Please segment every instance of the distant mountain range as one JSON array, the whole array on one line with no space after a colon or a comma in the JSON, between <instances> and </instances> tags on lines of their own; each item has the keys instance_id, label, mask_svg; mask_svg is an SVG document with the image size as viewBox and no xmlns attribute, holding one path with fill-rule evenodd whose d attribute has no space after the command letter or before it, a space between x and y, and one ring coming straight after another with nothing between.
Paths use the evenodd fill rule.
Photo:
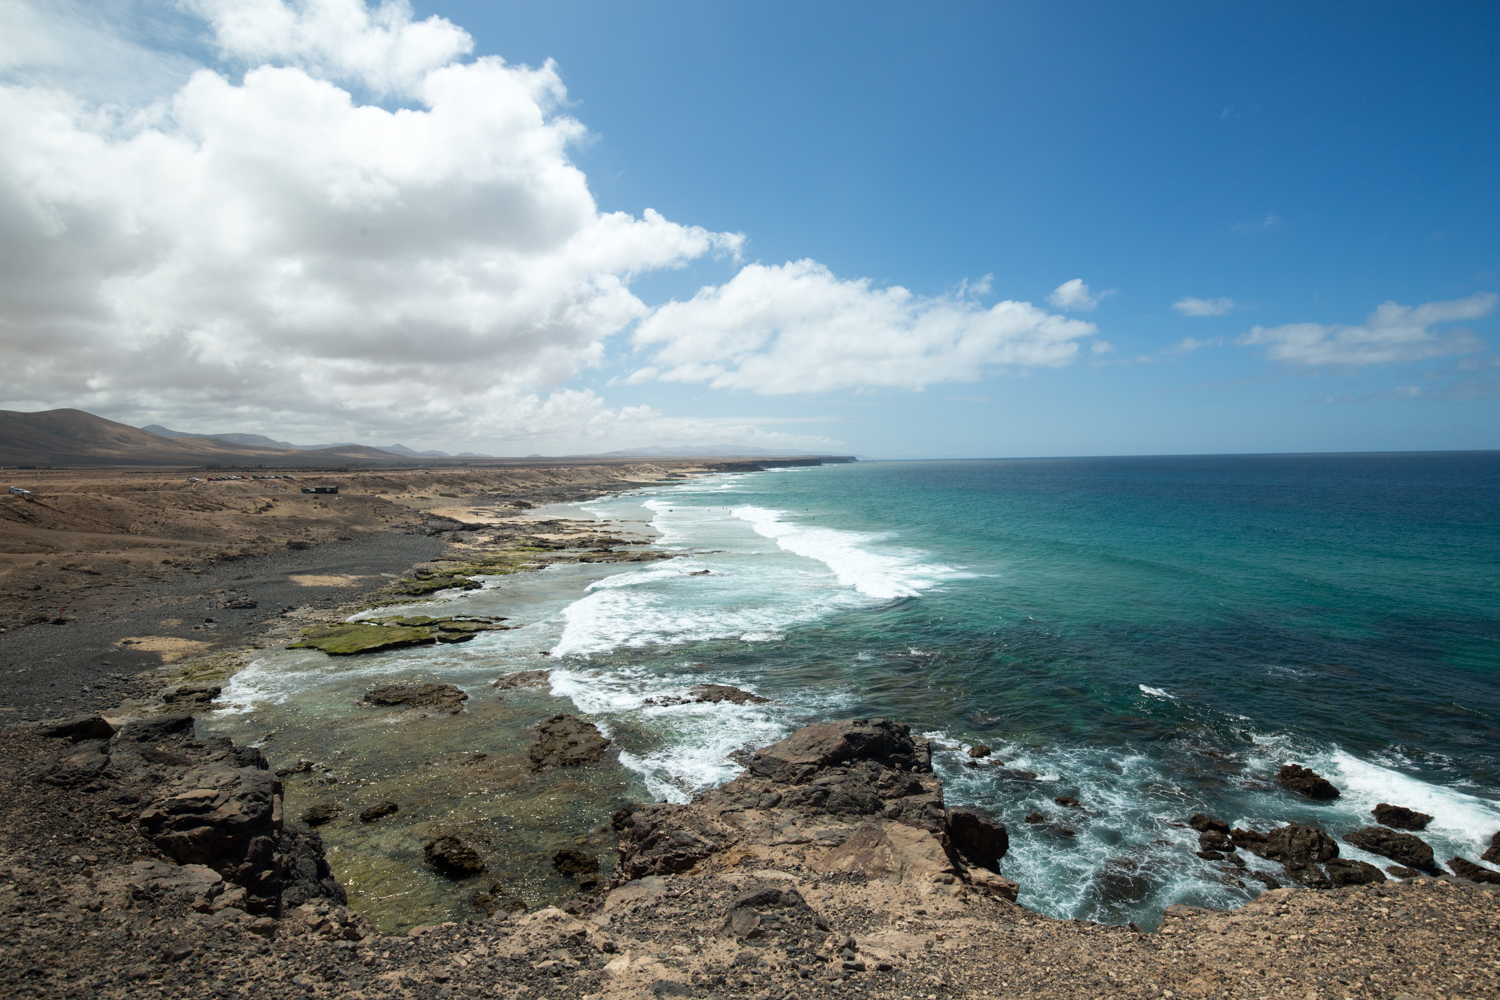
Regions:
<instances>
[{"instance_id":1,"label":"distant mountain range","mask_svg":"<svg viewBox=\"0 0 1500 1000\"><path fill-rule=\"evenodd\" d=\"M263 435L238 433L198 435L169 429L159 425L145 425L142 430L167 438L203 437L242 445L303 451L319 451L355 447L372 447L377 450L404 457L448 458L453 457L487 457L468 452L455 456L438 450L417 451L400 444L385 446L363 446L352 442L312 445L299 445L283 441L277 441Z\"/></svg>"},{"instance_id":2,"label":"distant mountain range","mask_svg":"<svg viewBox=\"0 0 1500 1000\"><path fill-rule=\"evenodd\" d=\"M147 466L248 466L311 467L345 465L399 465L413 459L474 459L511 463L517 459L493 459L467 452L452 456L439 451L418 452L402 445L374 447L349 443L305 447L254 434L193 435L152 424L138 429L73 408L34 412L0 411L0 466L134 465ZM817 453L766 450L747 446L671 447L658 446L599 454L554 457L528 456L532 461L615 461L637 459L719 458L724 459L831 458Z\"/></svg>"}]
</instances>

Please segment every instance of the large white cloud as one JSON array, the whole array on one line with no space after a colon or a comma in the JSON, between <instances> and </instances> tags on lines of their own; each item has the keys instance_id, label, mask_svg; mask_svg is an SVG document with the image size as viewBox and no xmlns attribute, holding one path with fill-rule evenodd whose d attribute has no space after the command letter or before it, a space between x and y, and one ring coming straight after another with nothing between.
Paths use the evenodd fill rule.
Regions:
<instances>
[{"instance_id":1,"label":"large white cloud","mask_svg":"<svg viewBox=\"0 0 1500 1000\"><path fill-rule=\"evenodd\" d=\"M1056 316L1025 302L1004 301L985 309L964 293L924 299L899 286L875 289L868 280L840 280L816 261L805 260L774 266L750 264L724 285L702 288L690 301L666 303L637 325L634 342L654 351L649 365L632 373L631 381L705 382L714 387L774 394L874 387L920 389L935 383L972 381L1002 366L1061 366L1078 358L1080 340L1098 332L1092 323Z\"/></svg>"},{"instance_id":2,"label":"large white cloud","mask_svg":"<svg viewBox=\"0 0 1500 1000\"><path fill-rule=\"evenodd\" d=\"M254 66L239 80L202 68L165 101L137 107L101 106L27 77L13 64L0 98L0 398L186 419L233 414L260 424L316 408L336 426L450 411L454 422L487 423L601 357L603 340L649 310L628 288L633 276L713 253L736 253L742 238L670 222L648 208L641 217L599 211L567 148L585 129L558 109L565 93L555 69L512 66L492 57L459 63L469 36L437 18L415 24L404 4L369 11L357 0L198 0L224 53ZM362 103L350 94L361 90L406 96L394 109Z\"/></svg>"},{"instance_id":3,"label":"large white cloud","mask_svg":"<svg viewBox=\"0 0 1500 1000\"><path fill-rule=\"evenodd\" d=\"M1292 324L1269 328L1257 326L1240 338L1240 344L1265 346L1268 359L1295 364L1353 366L1413 361L1480 351L1484 346L1470 331L1459 329L1440 331L1434 328L1442 324L1481 318L1494 310L1500 296L1483 291L1462 299L1428 303L1413 307L1390 301L1381 304L1359 325Z\"/></svg>"}]
</instances>

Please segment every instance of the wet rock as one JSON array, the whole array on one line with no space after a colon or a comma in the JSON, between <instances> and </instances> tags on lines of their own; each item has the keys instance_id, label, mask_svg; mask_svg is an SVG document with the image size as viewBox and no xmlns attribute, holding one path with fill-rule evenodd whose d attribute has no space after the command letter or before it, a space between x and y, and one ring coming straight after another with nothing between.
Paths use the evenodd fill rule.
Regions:
<instances>
[{"instance_id":1,"label":"wet rock","mask_svg":"<svg viewBox=\"0 0 1500 1000\"><path fill-rule=\"evenodd\" d=\"M1201 850L1208 850L1225 852L1235 850L1232 840L1226 833L1211 829L1201 833L1199 837L1199 846Z\"/></svg>"},{"instance_id":2,"label":"wet rock","mask_svg":"<svg viewBox=\"0 0 1500 1000\"><path fill-rule=\"evenodd\" d=\"M452 836L444 836L429 842L424 846L424 853L427 863L444 875L451 878L463 878L483 873L486 869L486 865L475 850L459 838Z\"/></svg>"},{"instance_id":3,"label":"wet rock","mask_svg":"<svg viewBox=\"0 0 1500 1000\"><path fill-rule=\"evenodd\" d=\"M450 714L457 714L469 696L456 686L449 684L427 683L429 684L387 685L370 690L363 699L369 704L381 706L403 705L414 708L427 708Z\"/></svg>"},{"instance_id":4,"label":"wet rock","mask_svg":"<svg viewBox=\"0 0 1500 1000\"><path fill-rule=\"evenodd\" d=\"M330 901L342 905L347 903L347 894L333 874L326 859L324 846L317 832L288 824L278 836L278 852L283 858L283 878L282 901L283 908L288 909L319 901Z\"/></svg>"},{"instance_id":5,"label":"wet rock","mask_svg":"<svg viewBox=\"0 0 1500 1000\"><path fill-rule=\"evenodd\" d=\"M600 734L596 726L570 715L561 714L550 717L537 726L537 740L528 751L533 774L555 767L583 766L597 763L611 742Z\"/></svg>"},{"instance_id":6,"label":"wet rock","mask_svg":"<svg viewBox=\"0 0 1500 1000\"><path fill-rule=\"evenodd\" d=\"M1215 850L1204 849L1195 852L1197 856L1205 860L1216 861L1222 861L1227 855Z\"/></svg>"},{"instance_id":7,"label":"wet rock","mask_svg":"<svg viewBox=\"0 0 1500 1000\"><path fill-rule=\"evenodd\" d=\"M1324 863L1324 868L1330 881L1335 888L1352 885L1379 883L1386 881L1385 874L1376 866L1357 860L1333 858Z\"/></svg>"},{"instance_id":8,"label":"wet rock","mask_svg":"<svg viewBox=\"0 0 1500 1000\"><path fill-rule=\"evenodd\" d=\"M715 684L705 684L692 687L688 693L699 702L712 703L728 702L734 704L768 703L770 699L730 686Z\"/></svg>"},{"instance_id":9,"label":"wet rock","mask_svg":"<svg viewBox=\"0 0 1500 1000\"><path fill-rule=\"evenodd\" d=\"M83 714L60 720L42 723L37 730L42 737L67 739L74 743L86 740L109 740L116 733L116 728L101 716L94 714Z\"/></svg>"},{"instance_id":10,"label":"wet rock","mask_svg":"<svg viewBox=\"0 0 1500 1000\"><path fill-rule=\"evenodd\" d=\"M1040 824L1047 822L1047 817L1043 814L1039 812L1032 812L1025 817L1023 821L1028 824Z\"/></svg>"},{"instance_id":11,"label":"wet rock","mask_svg":"<svg viewBox=\"0 0 1500 1000\"><path fill-rule=\"evenodd\" d=\"M311 806L302 813L301 821L309 827L315 827L323 825L329 822L337 815L340 810L338 804L331 802L323 802Z\"/></svg>"},{"instance_id":12,"label":"wet rock","mask_svg":"<svg viewBox=\"0 0 1500 1000\"><path fill-rule=\"evenodd\" d=\"M878 719L819 723L805 727L780 742L755 753L749 763L749 771L758 777L793 783L831 765L849 761L872 761L880 765L897 769L930 771L930 759L911 737L909 725Z\"/></svg>"},{"instance_id":13,"label":"wet rock","mask_svg":"<svg viewBox=\"0 0 1500 1000\"><path fill-rule=\"evenodd\" d=\"M1265 852L1268 840L1267 836L1257 831L1237 828L1230 831L1231 841L1236 848L1245 850L1258 856L1265 857Z\"/></svg>"},{"instance_id":14,"label":"wet rock","mask_svg":"<svg viewBox=\"0 0 1500 1000\"><path fill-rule=\"evenodd\" d=\"M1199 813L1192 816L1189 821L1189 827L1201 833L1213 831L1229 836L1231 832L1229 825L1223 821L1215 819L1204 814Z\"/></svg>"},{"instance_id":15,"label":"wet rock","mask_svg":"<svg viewBox=\"0 0 1500 1000\"><path fill-rule=\"evenodd\" d=\"M982 744L976 744L968 749L968 756L975 759L985 758L991 755L992 750L989 746Z\"/></svg>"},{"instance_id":16,"label":"wet rock","mask_svg":"<svg viewBox=\"0 0 1500 1000\"><path fill-rule=\"evenodd\" d=\"M508 690L528 688L537 688L546 686L550 677L551 670L527 670L505 675L490 683L490 686L499 690Z\"/></svg>"},{"instance_id":17,"label":"wet rock","mask_svg":"<svg viewBox=\"0 0 1500 1000\"><path fill-rule=\"evenodd\" d=\"M493 883L488 890L477 892L471 897L471 901L479 909L490 915L501 913L524 913L527 907L524 901L505 893L503 883Z\"/></svg>"},{"instance_id":18,"label":"wet rock","mask_svg":"<svg viewBox=\"0 0 1500 1000\"><path fill-rule=\"evenodd\" d=\"M301 640L287 645L287 649L316 648L330 655L350 655L432 644L436 642L435 636L427 629L393 626L356 622L311 629L305 632Z\"/></svg>"},{"instance_id":19,"label":"wet rock","mask_svg":"<svg viewBox=\"0 0 1500 1000\"><path fill-rule=\"evenodd\" d=\"M1276 776L1276 781L1288 790L1308 798L1321 801L1333 800L1339 798L1339 791L1328 781L1309 769L1295 764L1287 764L1282 767Z\"/></svg>"},{"instance_id":20,"label":"wet rock","mask_svg":"<svg viewBox=\"0 0 1500 1000\"><path fill-rule=\"evenodd\" d=\"M1090 886L1090 892L1098 901L1107 906L1114 906L1134 904L1146 898L1161 885L1165 874L1153 860L1149 859L1122 856L1108 859L1104 865L1095 875Z\"/></svg>"},{"instance_id":21,"label":"wet rock","mask_svg":"<svg viewBox=\"0 0 1500 1000\"><path fill-rule=\"evenodd\" d=\"M1338 856L1338 844L1320 828L1299 824L1289 824L1269 831L1261 856L1280 862L1288 875L1297 881L1309 886L1326 888L1331 884L1319 865Z\"/></svg>"},{"instance_id":22,"label":"wet rock","mask_svg":"<svg viewBox=\"0 0 1500 1000\"><path fill-rule=\"evenodd\" d=\"M1500 873L1469 861L1461 857L1454 857L1446 863L1454 874L1474 882L1483 884L1500 885Z\"/></svg>"},{"instance_id":23,"label":"wet rock","mask_svg":"<svg viewBox=\"0 0 1500 1000\"><path fill-rule=\"evenodd\" d=\"M1370 812L1381 826L1399 830L1414 831L1423 831L1434 817L1403 807L1380 803Z\"/></svg>"},{"instance_id":24,"label":"wet rock","mask_svg":"<svg viewBox=\"0 0 1500 1000\"><path fill-rule=\"evenodd\" d=\"M400 805L393 801L384 801L361 811L359 819L364 823L369 823L397 813Z\"/></svg>"},{"instance_id":25,"label":"wet rock","mask_svg":"<svg viewBox=\"0 0 1500 1000\"><path fill-rule=\"evenodd\" d=\"M597 857L588 853L574 849L563 849L554 855L552 861L552 867L561 874L570 877L598 872L600 865Z\"/></svg>"},{"instance_id":26,"label":"wet rock","mask_svg":"<svg viewBox=\"0 0 1500 1000\"><path fill-rule=\"evenodd\" d=\"M1060 795L1052 801L1066 809L1083 809L1083 803L1069 795Z\"/></svg>"},{"instance_id":27,"label":"wet rock","mask_svg":"<svg viewBox=\"0 0 1500 1000\"><path fill-rule=\"evenodd\" d=\"M1430 873L1438 872L1431 846L1413 834L1399 832L1383 827L1371 826L1346 834L1343 840L1370 853L1386 857L1403 866Z\"/></svg>"},{"instance_id":28,"label":"wet rock","mask_svg":"<svg viewBox=\"0 0 1500 1000\"><path fill-rule=\"evenodd\" d=\"M1492 836L1490 845L1481 856L1481 860L1494 864L1500 864L1500 832L1497 832Z\"/></svg>"},{"instance_id":29,"label":"wet rock","mask_svg":"<svg viewBox=\"0 0 1500 1000\"><path fill-rule=\"evenodd\" d=\"M978 811L966 808L947 809L946 825L949 841L963 856L974 864L992 871L998 871L998 863L1006 854L1009 846L1008 833L1005 825Z\"/></svg>"},{"instance_id":30,"label":"wet rock","mask_svg":"<svg viewBox=\"0 0 1500 1000\"><path fill-rule=\"evenodd\" d=\"M160 691L158 696L164 703L178 707L205 706L213 702L221 692L221 686L207 683L186 683L167 687Z\"/></svg>"},{"instance_id":31,"label":"wet rock","mask_svg":"<svg viewBox=\"0 0 1500 1000\"><path fill-rule=\"evenodd\" d=\"M1422 872L1404 866L1394 865L1386 866L1386 872L1396 879L1409 879L1421 877Z\"/></svg>"},{"instance_id":32,"label":"wet rock","mask_svg":"<svg viewBox=\"0 0 1500 1000\"><path fill-rule=\"evenodd\" d=\"M1256 870L1247 872L1248 876L1262 883L1269 889L1275 889L1282 888L1282 883L1269 873Z\"/></svg>"}]
</instances>

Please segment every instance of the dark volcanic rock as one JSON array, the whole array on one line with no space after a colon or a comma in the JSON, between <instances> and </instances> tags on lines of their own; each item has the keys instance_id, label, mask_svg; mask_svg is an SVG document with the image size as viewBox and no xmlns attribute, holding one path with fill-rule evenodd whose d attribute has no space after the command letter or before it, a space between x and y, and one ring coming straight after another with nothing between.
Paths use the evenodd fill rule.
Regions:
<instances>
[{"instance_id":1,"label":"dark volcanic rock","mask_svg":"<svg viewBox=\"0 0 1500 1000\"><path fill-rule=\"evenodd\" d=\"M383 801L364 810L360 813L360 822L369 823L394 814L399 811L399 805L392 801Z\"/></svg>"},{"instance_id":2,"label":"dark volcanic rock","mask_svg":"<svg viewBox=\"0 0 1500 1000\"><path fill-rule=\"evenodd\" d=\"M1500 885L1500 873L1469 861L1461 857L1454 857L1447 862L1448 867L1457 875L1477 883L1485 884Z\"/></svg>"},{"instance_id":3,"label":"dark volcanic rock","mask_svg":"<svg viewBox=\"0 0 1500 1000\"><path fill-rule=\"evenodd\" d=\"M1339 791L1329 782L1309 769L1295 764L1287 764L1282 767L1276 777L1276 781L1288 790L1314 800L1332 800L1339 798Z\"/></svg>"},{"instance_id":4,"label":"dark volcanic rock","mask_svg":"<svg viewBox=\"0 0 1500 1000\"><path fill-rule=\"evenodd\" d=\"M1481 860L1495 864L1500 864L1500 832L1496 832L1492 837L1490 845L1481 856Z\"/></svg>"},{"instance_id":5,"label":"dark volcanic rock","mask_svg":"<svg viewBox=\"0 0 1500 1000\"><path fill-rule=\"evenodd\" d=\"M588 853L574 849L564 849L556 853L552 860L552 867L561 874L568 876L593 873L599 871L600 865L597 857Z\"/></svg>"},{"instance_id":6,"label":"dark volcanic rock","mask_svg":"<svg viewBox=\"0 0 1500 1000\"><path fill-rule=\"evenodd\" d=\"M712 703L728 702L738 704L767 703L768 699L731 686L715 684L703 684L689 689L689 695L699 702Z\"/></svg>"},{"instance_id":7,"label":"dark volcanic rock","mask_svg":"<svg viewBox=\"0 0 1500 1000\"><path fill-rule=\"evenodd\" d=\"M998 871L998 863L1006 854L1009 846L1008 833L1006 826L973 809L958 808L947 810L947 831L951 844L967 859L975 864L993 871Z\"/></svg>"},{"instance_id":8,"label":"dark volcanic rock","mask_svg":"<svg viewBox=\"0 0 1500 1000\"><path fill-rule=\"evenodd\" d=\"M975 759L979 759L991 756L992 750L989 746L982 744L977 744L968 749L968 756Z\"/></svg>"},{"instance_id":9,"label":"dark volcanic rock","mask_svg":"<svg viewBox=\"0 0 1500 1000\"><path fill-rule=\"evenodd\" d=\"M1316 887L1327 887L1328 880L1319 865L1338 856L1339 849L1336 841L1319 828L1300 824L1290 824L1269 831L1260 855L1281 862L1288 875L1304 884Z\"/></svg>"},{"instance_id":10,"label":"dark volcanic rock","mask_svg":"<svg viewBox=\"0 0 1500 1000\"><path fill-rule=\"evenodd\" d=\"M1236 828L1230 831L1231 839L1236 848L1245 850L1264 858L1268 837L1257 831Z\"/></svg>"},{"instance_id":11,"label":"dark volcanic rock","mask_svg":"<svg viewBox=\"0 0 1500 1000\"><path fill-rule=\"evenodd\" d=\"M330 822L339 812L339 807L336 803L326 802L315 804L304 811L301 818L302 822L309 827L316 827Z\"/></svg>"},{"instance_id":12,"label":"dark volcanic rock","mask_svg":"<svg viewBox=\"0 0 1500 1000\"><path fill-rule=\"evenodd\" d=\"M431 708L451 714L459 712L468 695L459 688L450 684L429 683L406 685L387 685L375 688L366 694L364 700L370 704L383 706L404 705L415 708Z\"/></svg>"},{"instance_id":13,"label":"dark volcanic rock","mask_svg":"<svg viewBox=\"0 0 1500 1000\"><path fill-rule=\"evenodd\" d=\"M428 864L441 873L451 878L462 878L483 873L486 869L486 865L475 850L455 836L444 836L431 841L424 846L424 853Z\"/></svg>"},{"instance_id":14,"label":"dark volcanic rock","mask_svg":"<svg viewBox=\"0 0 1500 1000\"><path fill-rule=\"evenodd\" d=\"M1403 807L1380 803L1370 812L1380 825L1394 829L1410 831L1423 831L1432 820L1432 816Z\"/></svg>"},{"instance_id":15,"label":"dark volcanic rock","mask_svg":"<svg viewBox=\"0 0 1500 1000\"><path fill-rule=\"evenodd\" d=\"M713 854L726 849L738 839L732 828L687 806L662 803L639 807L624 820L616 873L628 879L685 872Z\"/></svg>"},{"instance_id":16,"label":"dark volcanic rock","mask_svg":"<svg viewBox=\"0 0 1500 1000\"><path fill-rule=\"evenodd\" d=\"M102 717L95 714L84 714L67 719L44 723L39 728L40 735L51 738L65 738L75 743L85 740L108 740L114 736L116 729Z\"/></svg>"},{"instance_id":17,"label":"dark volcanic rock","mask_svg":"<svg viewBox=\"0 0 1500 1000\"><path fill-rule=\"evenodd\" d=\"M505 675L490 683L490 686L500 690L510 690L545 686L550 677L551 670L525 670Z\"/></svg>"},{"instance_id":18,"label":"dark volcanic rock","mask_svg":"<svg viewBox=\"0 0 1500 1000\"><path fill-rule=\"evenodd\" d=\"M923 741L919 742L911 738L909 725L878 719L819 723L805 727L779 743L754 753L749 764L749 771L759 777L791 783L810 778L823 768L847 761L870 761L885 767L909 771L930 771L930 752Z\"/></svg>"},{"instance_id":19,"label":"dark volcanic rock","mask_svg":"<svg viewBox=\"0 0 1500 1000\"><path fill-rule=\"evenodd\" d=\"M1057 805L1073 809L1082 809L1083 807L1079 800L1070 796L1060 796L1053 799Z\"/></svg>"},{"instance_id":20,"label":"dark volcanic rock","mask_svg":"<svg viewBox=\"0 0 1500 1000\"><path fill-rule=\"evenodd\" d=\"M1430 873L1438 872L1432 849L1426 842L1411 834L1398 832L1383 827L1371 826L1344 835L1343 840L1370 853L1389 858L1398 864Z\"/></svg>"},{"instance_id":21,"label":"dark volcanic rock","mask_svg":"<svg viewBox=\"0 0 1500 1000\"><path fill-rule=\"evenodd\" d=\"M1218 830L1211 829L1201 832L1199 838L1199 846L1201 850L1222 851L1233 851L1235 848L1230 837L1224 832Z\"/></svg>"},{"instance_id":22,"label":"dark volcanic rock","mask_svg":"<svg viewBox=\"0 0 1500 1000\"><path fill-rule=\"evenodd\" d=\"M334 876L326 860L323 843L316 832L289 824L283 829L278 845L284 860L283 888L282 895L283 908L288 910L303 904L320 900L330 900L342 905L347 903L346 892Z\"/></svg>"},{"instance_id":23,"label":"dark volcanic rock","mask_svg":"<svg viewBox=\"0 0 1500 1000\"><path fill-rule=\"evenodd\" d=\"M1422 873L1414 869L1403 866L1395 865L1386 866L1386 872L1396 879L1409 879L1421 877Z\"/></svg>"},{"instance_id":24,"label":"dark volcanic rock","mask_svg":"<svg viewBox=\"0 0 1500 1000\"><path fill-rule=\"evenodd\" d=\"M1329 879L1335 888L1352 885L1386 882L1385 875L1376 866L1357 860L1335 858L1326 861L1324 867Z\"/></svg>"},{"instance_id":25,"label":"dark volcanic rock","mask_svg":"<svg viewBox=\"0 0 1500 1000\"><path fill-rule=\"evenodd\" d=\"M1224 822L1200 813L1192 816L1189 821L1190 826L1201 833L1211 831L1229 835L1231 831L1229 825Z\"/></svg>"},{"instance_id":26,"label":"dark volcanic rock","mask_svg":"<svg viewBox=\"0 0 1500 1000\"><path fill-rule=\"evenodd\" d=\"M563 714L551 717L537 726L538 736L529 753L533 772L538 773L553 767L581 766L597 763L611 741L603 737L594 725L572 716Z\"/></svg>"}]
</instances>

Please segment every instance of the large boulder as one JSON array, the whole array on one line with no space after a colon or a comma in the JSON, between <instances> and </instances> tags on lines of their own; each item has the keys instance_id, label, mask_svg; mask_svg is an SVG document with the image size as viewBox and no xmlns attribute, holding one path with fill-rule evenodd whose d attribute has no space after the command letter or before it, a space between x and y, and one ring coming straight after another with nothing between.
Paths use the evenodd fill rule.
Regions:
<instances>
[{"instance_id":1,"label":"large boulder","mask_svg":"<svg viewBox=\"0 0 1500 1000\"><path fill-rule=\"evenodd\" d=\"M1500 885L1500 873L1469 861L1461 857L1454 857L1447 862L1448 866L1456 875L1477 883L1484 884Z\"/></svg>"},{"instance_id":2,"label":"large boulder","mask_svg":"<svg viewBox=\"0 0 1500 1000\"><path fill-rule=\"evenodd\" d=\"M1323 801L1337 799L1340 793L1337 788L1325 779L1311 770L1296 764L1287 764L1282 767L1276 777L1276 781L1290 791L1311 799Z\"/></svg>"},{"instance_id":3,"label":"large boulder","mask_svg":"<svg viewBox=\"0 0 1500 1000\"><path fill-rule=\"evenodd\" d=\"M384 685L373 689L366 694L364 700L370 704L380 706L402 705L413 708L428 708L454 715L462 710L462 704L469 696L459 688L450 684L427 683L423 684L402 684Z\"/></svg>"},{"instance_id":4,"label":"large boulder","mask_svg":"<svg viewBox=\"0 0 1500 1000\"><path fill-rule=\"evenodd\" d=\"M1410 833L1399 832L1383 827L1371 826L1344 835L1343 840L1367 852L1388 858L1403 866L1430 873L1438 872L1432 848L1424 841Z\"/></svg>"},{"instance_id":5,"label":"large boulder","mask_svg":"<svg viewBox=\"0 0 1500 1000\"><path fill-rule=\"evenodd\" d=\"M598 763L611 741L602 736L595 725L570 715L561 714L550 717L538 725L536 741L528 752L533 773L539 773L554 767L582 766Z\"/></svg>"},{"instance_id":6,"label":"large boulder","mask_svg":"<svg viewBox=\"0 0 1500 1000\"><path fill-rule=\"evenodd\" d=\"M487 866L477 852L460 838L450 835L437 838L424 846L424 853L428 864L444 875L456 879L480 874L487 870Z\"/></svg>"},{"instance_id":7,"label":"large boulder","mask_svg":"<svg viewBox=\"0 0 1500 1000\"><path fill-rule=\"evenodd\" d=\"M974 864L992 871L998 871L998 863L1006 854L1009 846L1008 831L1005 825L976 810L964 808L956 808L947 810L947 832L951 844L965 858Z\"/></svg>"},{"instance_id":8,"label":"large boulder","mask_svg":"<svg viewBox=\"0 0 1500 1000\"><path fill-rule=\"evenodd\" d=\"M1498 831L1492 836L1490 845L1481 856L1481 860L1495 864L1500 864L1500 831Z\"/></svg>"},{"instance_id":9,"label":"large boulder","mask_svg":"<svg viewBox=\"0 0 1500 1000\"><path fill-rule=\"evenodd\" d=\"M1288 875L1295 880L1314 887L1329 887L1329 878L1319 865L1338 856L1339 849L1336 841L1320 828L1299 824L1289 824L1268 832L1261 856L1281 862Z\"/></svg>"},{"instance_id":10,"label":"large boulder","mask_svg":"<svg viewBox=\"0 0 1500 1000\"><path fill-rule=\"evenodd\" d=\"M930 757L925 740L919 742L911 737L909 725L877 718L869 720L849 720L814 724L803 728L780 742L757 752L751 757L748 768L755 776L793 784L808 779L822 769L842 762L869 761L901 771L930 771Z\"/></svg>"},{"instance_id":11,"label":"large boulder","mask_svg":"<svg viewBox=\"0 0 1500 1000\"><path fill-rule=\"evenodd\" d=\"M1375 866L1359 860L1333 858L1325 862L1324 868L1330 881L1335 888L1352 885L1380 883L1386 881L1385 874Z\"/></svg>"},{"instance_id":12,"label":"large boulder","mask_svg":"<svg viewBox=\"0 0 1500 1000\"><path fill-rule=\"evenodd\" d=\"M1435 818L1430 815L1412 810L1408 808L1380 802L1371 812L1380 825L1394 829L1410 831L1422 831Z\"/></svg>"}]
</instances>

